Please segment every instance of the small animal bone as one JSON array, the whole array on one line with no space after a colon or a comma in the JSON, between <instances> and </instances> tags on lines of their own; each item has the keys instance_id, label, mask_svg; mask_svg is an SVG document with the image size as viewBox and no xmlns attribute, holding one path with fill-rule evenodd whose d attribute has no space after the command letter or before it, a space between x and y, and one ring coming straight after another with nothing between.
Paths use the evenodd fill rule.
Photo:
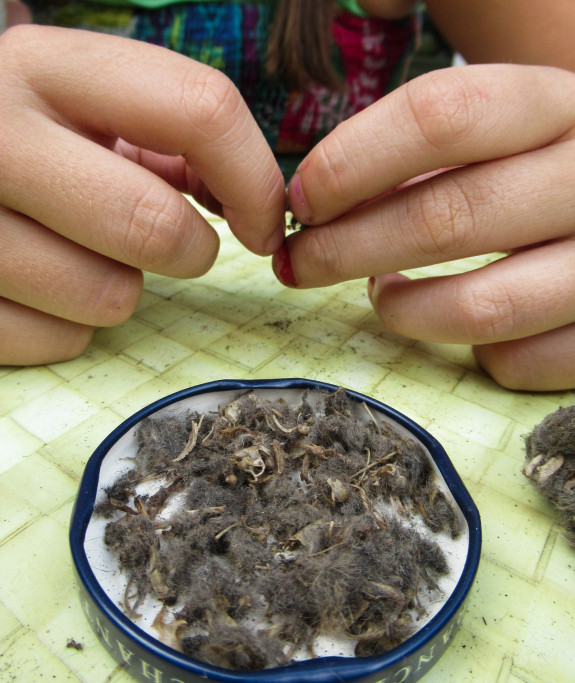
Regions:
<instances>
[{"instance_id":1,"label":"small animal bone","mask_svg":"<svg viewBox=\"0 0 575 683\"><path fill-rule=\"evenodd\" d=\"M338 479L328 478L327 483L331 491L331 498L334 504L339 503L343 503L348 500L350 493L349 488Z\"/></svg>"},{"instance_id":2,"label":"small animal bone","mask_svg":"<svg viewBox=\"0 0 575 683\"><path fill-rule=\"evenodd\" d=\"M186 445L179 455L175 458L174 458L172 462L179 462L189 454L193 449L196 444L199 430L204 418L204 414L202 414L198 422L192 422L192 427L188 441Z\"/></svg>"},{"instance_id":3,"label":"small animal bone","mask_svg":"<svg viewBox=\"0 0 575 683\"><path fill-rule=\"evenodd\" d=\"M254 445L240 450L232 454L232 459L240 470L251 475L254 481L257 481L264 473L267 468L260 452L260 447Z\"/></svg>"}]
</instances>

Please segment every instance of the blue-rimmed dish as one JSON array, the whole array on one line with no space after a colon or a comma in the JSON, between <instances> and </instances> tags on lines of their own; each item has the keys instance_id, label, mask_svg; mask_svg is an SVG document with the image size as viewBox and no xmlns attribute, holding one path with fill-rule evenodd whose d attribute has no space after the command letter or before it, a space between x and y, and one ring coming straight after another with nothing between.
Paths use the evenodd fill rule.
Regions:
<instances>
[{"instance_id":1,"label":"blue-rimmed dish","mask_svg":"<svg viewBox=\"0 0 575 683\"><path fill-rule=\"evenodd\" d=\"M429 670L449 646L462 620L465 601L475 577L480 557L481 533L479 512L443 448L433 436L409 418L387 405L351 390L346 393L359 407L364 402L375 416L388 422L396 429L419 442L428 453L437 481L458 511L463 531L456 544L448 549L451 564L450 583L444 590L444 600L436 606L417 632L391 651L381 655L364 657L322 656L281 667L257 671L232 671L193 660L159 641L150 630L130 619L118 605L118 572L109 566L100 530L94 521L94 506L119 469L137 453L137 427L144 418L181 414L188 411L217 410L249 389L257 392L264 398L296 401L306 389L337 390L335 385L302 379L279 379L275 380L222 380L191 387L156 401L127 419L104 440L87 463L73 513L70 532L71 551L80 589L82 606L89 622L104 647L136 680L169 683L197 683L201 681L279 683L334 683L338 682L391 683L416 681Z\"/></svg>"}]
</instances>

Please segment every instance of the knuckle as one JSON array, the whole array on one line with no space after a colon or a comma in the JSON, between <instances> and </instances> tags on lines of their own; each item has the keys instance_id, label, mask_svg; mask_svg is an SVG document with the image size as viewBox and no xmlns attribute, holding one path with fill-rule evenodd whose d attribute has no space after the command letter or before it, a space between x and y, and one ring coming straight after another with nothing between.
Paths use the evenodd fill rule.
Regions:
<instances>
[{"instance_id":1,"label":"knuckle","mask_svg":"<svg viewBox=\"0 0 575 683\"><path fill-rule=\"evenodd\" d=\"M27 57L24 50L28 40L28 27L20 26L14 26L0 34L0 64L2 65L0 69L1 88L4 92L3 100L6 100L6 94L10 95L9 88L16 84L20 86L25 80L23 65L25 64Z\"/></svg>"},{"instance_id":2,"label":"knuckle","mask_svg":"<svg viewBox=\"0 0 575 683\"><path fill-rule=\"evenodd\" d=\"M473 241L476 233L476 221L474 209L476 202L470 197L469 193L456 183L452 183L447 187L439 189L432 180L424 190L407 194L407 210L411 223L416 225L415 236L418 250L426 257L435 257L439 256L443 259L448 255L460 251Z\"/></svg>"},{"instance_id":3,"label":"knuckle","mask_svg":"<svg viewBox=\"0 0 575 683\"><path fill-rule=\"evenodd\" d=\"M8 28L0 34L0 53L4 65L4 60L8 59L16 61L15 56L20 53L24 45L28 42L31 31L35 30L28 25L19 25Z\"/></svg>"},{"instance_id":4,"label":"knuckle","mask_svg":"<svg viewBox=\"0 0 575 683\"><path fill-rule=\"evenodd\" d=\"M24 79L38 69L38 54L52 42L53 27L42 26L31 24L20 24L9 28L0 34L0 62L3 66L0 70L0 75L11 73Z\"/></svg>"},{"instance_id":5,"label":"knuckle","mask_svg":"<svg viewBox=\"0 0 575 683\"><path fill-rule=\"evenodd\" d=\"M466 142L483 118L483 96L479 86L461 77L455 70L435 71L408 83L404 91L406 95L408 111L417 129L425 142L436 149L457 145Z\"/></svg>"},{"instance_id":6,"label":"knuckle","mask_svg":"<svg viewBox=\"0 0 575 683\"><path fill-rule=\"evenodd\" d=\"M238 119L238 112L242 108L243 102L238 90L230 79L224 73L202 64L201 68L187 71L183 78L180 89L179 98L180 104L191 127L196 133L211 139L216 139Z\"/></svg>"},{"instance_id":7,"label":"knuckle","mask_svg":"<svg viewBox=\"0 0 575 683\"><path fill-rule=\"evenodd\" d=\"M137 307L143 286L141 271L119 264L107 279L105 285L101 286L94 294L88 324L105 327L117 325L129 319Z\"/></svg>"},{"instance_id":8,"label":"knuckle","mask_svg":"<svg viewBox=\"0 0 575 683\"><path fill-rule=\"evenodd\" d=\"M129 216L125 239L124 251L127 255L127 261L147 270L162 272L180 259L183 245L184 233L181 227L185 209L184 201L179 194L159 190L154 187L148 187L135 199Z\"/></svg>"},{"instance_id":9,"label":"knuckle","mask_svg":"<svg viewBox=\"0 0 575 683\"><path fill-rule=\"evenodd\" d=\"M345 142L345 137L340 134L345 131L346 126L345 122L340 124L334 134L328 136L316 147L313 165L318 184L329 194L335 196L346 195L349 186L353 184L353 180L358 174L359 159L348 153L349 147Z\"/></svg>"},{"instance_id":10,"label":"knuckle","mask_svg":"<svg viewBox=\"0 0 575 683\"><path fill-rule=\"evenodd\" d=\"M454 313L463 330L463 334L468 343L479 344L486 344L505 340L510 338L515 327L517 317L516 308L512 299L505 290L498 288L496 284L492 285L484 282L476 283L472 286L467 285L458 289L454 298L455 304Z\"/></svg>"},{"instance_id":11,"label":"knuckle","mask_svg":"<svg viewBox=\"0 0 575 683\"><path fill-rule=\"evenodd\" d=\"M309 233L309 238L305 240L305 247L306 261L313 264L313 268L316 278L319 277L324 283L329 284L341 281L346 279L345 264L345 258L338 242L329 228L325 227L313 227L303 232L307 236Z\"/></svg>"}]
</instances>

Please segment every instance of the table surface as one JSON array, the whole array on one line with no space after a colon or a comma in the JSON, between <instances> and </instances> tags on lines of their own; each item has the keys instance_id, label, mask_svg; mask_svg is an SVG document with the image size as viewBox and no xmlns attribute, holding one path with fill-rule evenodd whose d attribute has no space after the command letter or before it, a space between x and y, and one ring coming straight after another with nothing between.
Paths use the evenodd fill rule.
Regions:
<instances>
[{"instance_id":1,"label":"table surface","mask_svg":"<svg viewBox=\"0 0 575 683\"><path fill-rule=\"evenodd\" d=\"M295 291L283 288L274 278L267 260L251 255L231 237L222 221L211 218L223 241L217 263L208 274L192 282L146 274L143 296L134 317L116 328L98 330L88 351L75 361L41 367L0 369L0 681L43 681L121 682L131 680L102 647L81 612L72 570L67 534L72 507L85 463L100 441L124 419L157 398L196 384L222 378L306 377L344 386L375 397L419 422L443 444L480 510L484 536L481 562L462 626L448 651L422 680L429 682L491 681L500 683L573 681L575 674L575 550L567 544L551 508L523 476L524 436L551 411L575 403L575 392L536 394L512 392L500 388L477 368L469 347L414 342L383 331L371 309L362 281L317 290ZM413 271L414 276L452 274L487 264L488 256ZM84 646L80 651L67 646L71 639Z\"/></svg>"}]
</instances>

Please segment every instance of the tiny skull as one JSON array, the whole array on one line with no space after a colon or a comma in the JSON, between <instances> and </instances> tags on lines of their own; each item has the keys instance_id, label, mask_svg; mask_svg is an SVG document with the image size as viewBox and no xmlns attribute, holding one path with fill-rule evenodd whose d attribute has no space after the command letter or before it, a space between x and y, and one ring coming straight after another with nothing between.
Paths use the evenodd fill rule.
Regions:
<instances>
[{"instance_id":1,"label":"tiny skull","mask_svg":"<svg viewBox=\"0 0 575 683\"><path fill-rule=\"evenodd\" d=\"M259 447L254 445L235 452L232 456L232 458L239 469L247 473L256 481L263 475L266 469L266 465L261 455Z\"/></svg>"}]
</instances>

